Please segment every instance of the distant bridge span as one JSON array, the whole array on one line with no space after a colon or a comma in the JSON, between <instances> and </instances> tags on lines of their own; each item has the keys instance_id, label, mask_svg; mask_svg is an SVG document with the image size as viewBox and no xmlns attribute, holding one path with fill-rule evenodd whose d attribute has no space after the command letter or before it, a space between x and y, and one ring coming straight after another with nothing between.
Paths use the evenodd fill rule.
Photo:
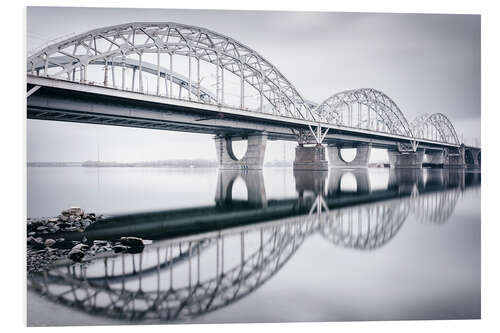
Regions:
<instances>
[{"instance_id":1,"label":"distant bridge span","mask_svg":"<svg viewBox=\"0 0 500 333\"><path fill-rule=\"evenodd\" d=\"M452 124L445 115L437 114L418 118L410 123L393 100L380 91L370 88L350 90L333 95L318 105L305 99L278 69L254 50L229 37L204 28L169 22L165 23L131 23L97 29L59 41L37 51L27 58L28 118L101 124L215 134L221 168L261 168L267 139L298 141L295 168L300 169L326 169L327 165L324 143L335 151L343 147L361 147L364 153L373 147L386 148L392 151L392 164L396 167L421 167L424 153L430 152L437 165L464 167L465 163L465 147L461 145ZM231 153L231 141L237 138L250 138L248 157L238 161ZM356 160L356 166L367 166L369 153ZM471 154L474 166L481 162L476 154ZM330 158L333 167L338 159Z\"/></svg>"}]
</instances>

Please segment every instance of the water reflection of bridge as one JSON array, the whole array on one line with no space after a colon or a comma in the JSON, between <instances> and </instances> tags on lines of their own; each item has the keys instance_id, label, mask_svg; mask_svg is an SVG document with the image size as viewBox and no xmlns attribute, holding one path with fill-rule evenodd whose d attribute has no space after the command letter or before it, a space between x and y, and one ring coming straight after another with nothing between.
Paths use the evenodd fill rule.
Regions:
<instances>
[{"instance_id":1,"label":"water reflection of bridge","mask_svg":"<svg viewBox=\"0 0 500 333\"><path fill-rule=\"evenodd\" d=\"M90 238L109 238L129 232L156 236L156 241L139 254L106 255L82 266L61 262L45 274L30 276L30 286L60 303L93 314L128 320L159 320L166 321L187 319L222 308L250 294L276 274L293 255L309 235L318 234L334 245L361 250L372 250L385 245L396 235L407 218L412 214L422 221L441 224L449 219L463 191L480 183L480 173L466 173L460 170L435 170L427 174L406 170L392 171L386 189L370 189L368 174L358 171L352 172L357 182L356 191L343 192L340 185L343 173L352 171L339 171L328 179L325 173L295 173L298 198L285 200L266 200L261 173L220 173L215 207L154 213L116 218L88 232ZM247 182L248 202L232 200L232 185L239 176Z\"/></svg>"}]
</instances>

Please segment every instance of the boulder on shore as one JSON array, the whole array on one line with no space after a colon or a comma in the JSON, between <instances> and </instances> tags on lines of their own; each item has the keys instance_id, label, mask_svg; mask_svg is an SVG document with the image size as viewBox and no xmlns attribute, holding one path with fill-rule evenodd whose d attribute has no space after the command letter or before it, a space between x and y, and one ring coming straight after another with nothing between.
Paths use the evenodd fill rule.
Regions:
<instances>
[{"instance_id":1,"label":"boulder on shore","mask_svg":"<svg viewBox=\"0 0 500 333\"><path fill-rule=\"evenodd\" d=\"M72 260L77 262L81 262L84 256L84 252L78 249L73 248L68 254L68 258Z\"/></svg>"},{"instance_id":2,"label":"boulder on shore","mask_svg":"<svg viewBox=\"0 0 500 333\"><path fill-rule=\"evenodd\" d=\"M125 246L132 247L139 247L143 248L144 247L144 243L142 239L137 237L121 237L120 239L120 243Z\"/></svg>"}]
</instances>

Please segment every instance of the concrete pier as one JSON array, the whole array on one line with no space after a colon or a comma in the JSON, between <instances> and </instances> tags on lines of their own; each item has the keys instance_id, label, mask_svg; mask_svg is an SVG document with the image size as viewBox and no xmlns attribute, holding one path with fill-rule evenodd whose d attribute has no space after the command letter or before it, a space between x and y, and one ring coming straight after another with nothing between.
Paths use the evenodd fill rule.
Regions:
<instances>
[{"instance_id":1,"label":"concrete pier","mask_svg":"<svg viewBox=\"0 0 500 333\"><path fill-rule=\"evenodd\" d=\"M306 146L298 145L295 150L294 170L328 170L328 162L325 156L325 147L319 144L314 146Z\"/></svg>"},{"instance_id":2,"label":"concrete pier","mask_svg":"<svg viewBox=\"0 0 500 333\"><path fill-rule=\"evenodd\" d=\"M445 159L445 154L444 150L426 150L425 154L427 161L426 161L430 166L435 167L442 167L444 163Z\"/></svg>"},{"instance_id":3,"label":"concrete pier","mask_svg":"<svg viewBox=\"0 0 500 333\"><path fill-rule=\"evenodd\" d=\"M465 148L461 147L457 149L445 149L445 157L444 161L443 168L457 169L458 168L465 168Z\"/></svg>"},{"instance_id":4,"label":"concrete pier","mask_svg":"<svg viewBox=\"0 0 500 333\"><path fill-rule=\"evenodd\" d=\"M471 169L477 169L481 168L481 151L482 150L478 149L468 148L470 149L465 149L465 154L464 156L465 160L466 168Z\"/></svg>"},{"instance_id":5,"label":"concrete pier","mask_svg":"<svg viewBox=\"0 0 500 333\"><path fill-rule=\"evenodd\" d=\"M356 148L356 154L355 158L351 162L347 162L342 158L341 153L341 149L344 148L342 145L328 145L327 149L328 153L329 164L331 168L367 168L369 162L371 151L371 144L361 144L352 148Z\"/></svg>"},{"instance_id":6,"label":"concrete pier","mask_svg":"<svg viewBox=\"0 0 500 333\"><path fill-rule=\"evenodd\" d=\"M418 150L415 152L401 152L392 150L388 150L389 160L392 168L422 168L422 166L424 155L424 150Z\"/></svg>"},{"instance_id":7,"label":"concrete pier","mask_svg":"<svg viewBox=\"0 0 500 333\"><path fill-rule=\"evenodd\" d=\"M248 135L247 140L248 144L246 153L241 159L237 159L232 149L232 138L230 137L219 136L215 137L216 151L220 170L261 170L263 167L267 139L267 135L263 133L259 133Z\"/></svg>"}]
</instances>

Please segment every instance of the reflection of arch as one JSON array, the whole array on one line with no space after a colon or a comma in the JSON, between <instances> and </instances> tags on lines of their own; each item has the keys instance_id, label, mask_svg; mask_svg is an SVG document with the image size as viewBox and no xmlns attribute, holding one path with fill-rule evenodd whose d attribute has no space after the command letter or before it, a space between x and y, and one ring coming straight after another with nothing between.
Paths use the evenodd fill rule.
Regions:
<instances>
[{"instance_id":1,"label":"reflection of arch","mask_svg":"<svg viewBox=\"0 0 500 333\"><path fill-rule=\"evenodd\" d=\"M401 198L390 195L384 199L384 192L378 193L382 198L373 203L349 206L349 200L326 198L319 194L314 202L310 201L311 206L299 208L293 200L287 200L283 203L275 202L260 210L250 210L252 215L273 210L281 212L288 210L290 215L283 215L278 219L256 224L240 225L231 229L203 229L203 233L185 233L177 238L157 241L146 247L143 253L110 255L72 266L60 261L47 273L32 274L28 278L29 285L36 291L42 293L52 300L88 313L126 320L156 320L173 321L196 317L234 303L254 291L274 276L293 255L309 235L319 233L332 244L360 250L374 250L385 245L395 237L409 214L414 213L420 219L427 219L434 223L444 223L453 213L460 190L439 192L426 186L423 190L430 192L417 193ZM311 178L302 173L300 182L305 184L304 188L316 189L324 180L324 176L319 173ZM176 211L177 221L186 221L190 214ZM466 184L477 184L480 180L473 176ZM143 225L144 221L133 217L134 223ZM230 214L248 211L245 206L239 212L237 208ZM166 220L175 214L164 214ZM158 222L158 228L165 228L164 224ZM211 214L206 208L204 214ZM445 175L452 173L446 170Z\"/></svg>"},{"instance_id":2,"label":"reflection of arch","mask_svg":"<svg viewBox=\"0 0 500 333\"><path fill-rule=\"evenodd\" d=\"M370 192L370 183L367 169L353 169L349 170L339 169L332 169L330 173L328 181L327 196L330 197L341 194L341 185L342 177L347 173L351 174L355 177L356 181L356 194L366 194Z\"/></svg>"},{"instance_id":3,"label":"reflection of arch","mask_svg":"<svg viewBox=\"0 0 500 333\"><path fill-rule=\"evenodd\" d=\"M215 199L217 206L231 205L232 199L232 193L234 182L238 179L242 179L246 185L248 202L252 207L267 207L267 202L264 181L262 172L249 170L247 171L219 171Z\"/></svg>"},{"instance_id":4,"label":"reflection of arch","mask_svg":"<svg viewBox=\"0 0 500 333\"><path fill-rule=\"evenodd\" d=\"M444 177L444 188L462 188L462 190L465 186L465 170L463 169L446 169L446 172L443 173Z\"/></svg>"},{"instance_id":5,"label":"reflection of arch","mask_svg":"<svg viewBox=\"0 0 500 333\"><path fill-rule=\"evenodd\" d=\"M449 143L456 144L460 144L459 140L453 125L450 121L444 114L440 113L430 114L432 115L425 114L420 116L416 118L412 124L412 130L415 137L418 138Z\"/></svg>"},{"instance_id":6,"label":"reflection of arch","mask_svg":"<svg viewBox=\"0 0 500 333\"><path fill-rule=\"evenodd\" d=\"M413 137L410 126L402 112L393 100L382 92L371 88L362 88L353 90L344 91L331 96L322 103L314 110L321 121L341 126L352 127L369 130ZM353 110L353 106L357 106L356 110Z\"/></svg>"},{"instance_id":7,"label":"reflection of arch","mask_svg":"<svg viewBox=\"0 0 500 333\"><path fill-rule=\"evenodd\" d=\"M218 103L224 104L224 72L231 73L240 79L240 108L245 108L245 86L254 88L259 94L259 111L264 112L263 101L267 100L272 106L270 112L278 115L302 119L315 120L308 104L289 81L269 62L254 50L231 38L204 28L169 22L163 23L136 22L95 29L52 44L36 52L27 59L27 73L65 79L73 81L89 82L88 67L105 61L103 77L96 78L95 83L107 86L110 74L115 81L115 69L117 63L125 62L130 58L139 58L139 91L142 91L142 56L149 54L157 59L155 65L158 69L156 77L157 94L159 94L160 80L161 55L168 55L169 71L173 73L174 57L182 56L189 61L188 87L189 97L201 102L211 101L201 99L198 92L191 97L192 86L200 87L201 79L199 73L200 61L211 67L211 74L216 76L216 90L214 94ZM192 78L192 58L196 59L197 79ZM165 80L165 92L167 96L172 97L171 85ZM60 61L61 57L70 58L72 62Z\"/></svg>"},{"instance_id":8,"label":"reflection of arch","mask_svg":"<svg viewBox=\"0 0 500 333\"><path fill-rule=\"evenodd\" d=\"M454 211L461 193L458 189L452 190L427 193L425 194L421 194L412 201L412 213L416 216L418 220L424 223L441 224L445 223L450 218Z\"/></svg>"},{"instance_id":9,"label":"reflection of arch","mask_svg":"<svg viewBox=\"0 0 500 333\"><path fill-rule=\"evenodd\" d=\"M391 240L401 227L408 215L409 211L409 203L405 200L400 200L374 205L367 205L342 209L326 214L324 222L319 225L319 231L325 239L334 244L346 247L364 250L370 250L381 247Z\"/></svg>"},{"instance_id":10,"label":"reflection of arch","mask_svg":"<svg viewBox=\"0 0 500 333\"><path fill-rule=\"evenodd\" d=\"M276 274L300 246L309 229L301 223L286 223L281 225L225 235L215 235L211 242L214 268L208 277L201 272L200 255L211 256L208 252L191 251L197 241L174 241L158 248L149 248L143 253L133 255L125 254L115 259L104 258L75 268L71 271L70 266L57 267L47 274L33 274L29 280L31 287L57 302L91 313L119 319L134 320L160 319L169 321L189 318L213 311L239 300L252 292ZM225 255L224 244L230 236L240 240L241 251L239 260L233 265ZM143 257L147 255L152 256L156 265L156 279L149 279L149 287L143 287L141 282L143 277ZM184 266L169 264L179 249L187 247L191 257ZM103 266L100 270L106 273L98 279L88 279L87 272L93 270L97 264ZM133 272L136 280L122 283L117 277L121 276L122 271ZM258 239L258 247L252 250L245 241L251 234ZM114 280L120 281L116 283L110 282ZM159 267L166 262L162 269Z\"/></svg>"}]
</instances>

